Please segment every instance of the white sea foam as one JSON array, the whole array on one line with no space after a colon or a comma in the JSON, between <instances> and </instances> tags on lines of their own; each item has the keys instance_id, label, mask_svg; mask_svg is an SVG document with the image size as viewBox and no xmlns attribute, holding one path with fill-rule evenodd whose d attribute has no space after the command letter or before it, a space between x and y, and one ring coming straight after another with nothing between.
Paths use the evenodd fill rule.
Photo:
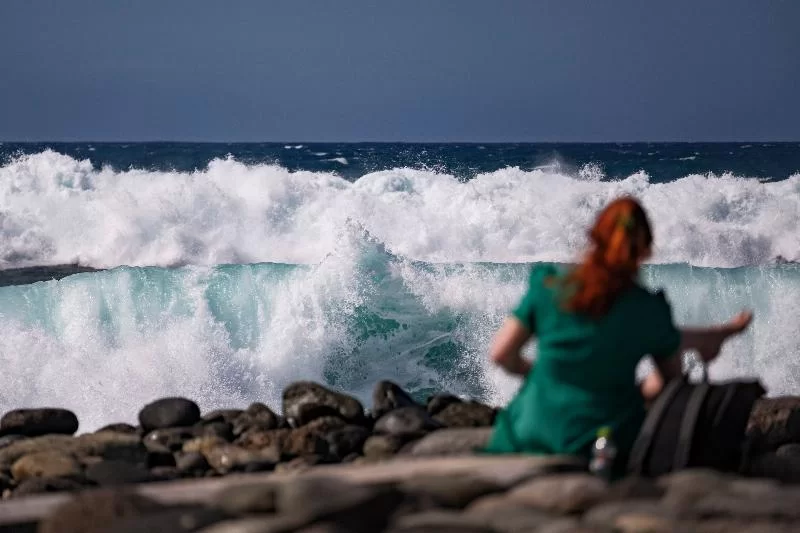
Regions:
<instances>
[{"instance_id":1,"label":"white sea foam","mask_svg":"<svg viewBox=\"0 0 800 533\"><path fill-rule=\"evenodd\" d=\"M366 174L352 183L332 173L292 172L275 165L246 165L229 158L213 160L204 171L174 172L94 170L89 160L80 160L49 151L16 159L0 169L0 267L77 262L89 266L249 263L264 261L315 264L334 250L337 234L348 220L358 222L394 252L413 259L440 262L465 261L515 262L574 259L585 244L585 229L599 209L619 194L636 194L648 208L655 226L656 244L655 262L727 267L770 262L779 257L796 262L800 257L800 174L774 184L732 175L691 175L669 183L652 183L644 172L619 181L604 180L600 167L586 167L573 176L555 171L506 168L463 182L447 174L404 168Z\"/></svg>"}]
</instances>

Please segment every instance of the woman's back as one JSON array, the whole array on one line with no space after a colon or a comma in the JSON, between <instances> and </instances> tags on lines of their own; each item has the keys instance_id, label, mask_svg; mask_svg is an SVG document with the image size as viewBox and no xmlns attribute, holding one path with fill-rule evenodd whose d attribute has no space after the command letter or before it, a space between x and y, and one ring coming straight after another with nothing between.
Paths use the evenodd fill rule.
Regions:
<instances>
[{"instance_id":1,"label":"woman's back","mask_svg":"<svg viewBox=\"0 0 800 533\"><path fill-rule=\"evenodd\" d=\"M488 450L496 452L520 452L588 455L597 430L604 426L611 427L620 452L621 463L632 445L644 416L643 400L635 381L635 370L642 357L649 354L656 358L672 356L680 344L680 334L673 324L669 305L660 293L654 294L635 284L623 289L603 316L593 317L564 309L562 294L564 273L555 265L539 265L532 270L528 292L513 314L531 333L538 337L538 352L535 368L527 377L518 395L499 416Z\"/></svg>"}]
</instances>

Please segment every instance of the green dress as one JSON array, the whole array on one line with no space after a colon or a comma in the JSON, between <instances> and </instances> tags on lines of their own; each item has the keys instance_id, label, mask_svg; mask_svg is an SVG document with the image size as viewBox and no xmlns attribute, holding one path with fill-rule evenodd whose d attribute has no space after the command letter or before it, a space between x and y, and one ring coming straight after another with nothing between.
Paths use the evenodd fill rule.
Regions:
<instances>
[{"instance_id":1,"label":"green dress","mask_svg":"<svg viewBox=\"0 0 800 533\"><path fill-rule=\"evenodd\" d=\"M568 454L589 457L598 429L609 426L618 449L615 471L622 472L645 415L644 402L635 380L636 366L644 356L649 355L656 359L672 356L680 345L680 334L672 320L670 306L661 292L653 293L636 284L621 294L604 317L596 319L564 310L561 304L559 284L552 282L564 273L554 265L543 264L532 268L529 290L513 313L538 339L538 353L533 369L526 378L515 398L498 414L487 451L493 453Z\"/></svg>"}]
</instances>

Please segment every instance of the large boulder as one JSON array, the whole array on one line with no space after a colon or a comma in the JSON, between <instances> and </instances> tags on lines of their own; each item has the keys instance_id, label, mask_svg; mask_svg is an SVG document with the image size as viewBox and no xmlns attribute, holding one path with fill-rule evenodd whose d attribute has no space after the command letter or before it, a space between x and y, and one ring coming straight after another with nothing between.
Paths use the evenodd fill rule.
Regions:
<instances>
[{"instance_id":1,"label":"large boulder","mask_svg":"<svg viewBox=\"0 0 800 533\"><path fill-rule=\"evenodd\" d=\"M508 498L525 505L545 511L563 514L580 513L590 508L601 501L606 493L607 485L597 477L581 473L543 476L521 484L511 490L508 494Z\"/></svg>"},{"instance_id":2,"label":"large boulder","mask_svg":"<svg viewBox=\"0 0 800 533\"><path fill-rule=\"evenodd\" d=\"M395 383L390 381L381 381L376 384L373 393L372 415L377 419L392 410L403 407L410 407L418 405L408 393Z\"/></svg>"},{"instance_id":3,"label":"large boulder","mask_svg":"<svg viewBox=\"0 0 800 533\"><path fill-rule=\"evenodd\" d=\"M448 405L443 408L433 416L433 419L447 427L485 427L492 426L496 414L496 410L478 402L471 401L469 402L455 402Z\"/></svg>"},{"instance_id":4,"label":"large boulder","mask_svg":"<svg viewBox=\"0 0 800 533\"><path fill-rule=\"evenodd\" d=\"M365 419L363 406L358 400L352 397L332 390L313 382L297 382L288 386L283 393L283 413L294 427L301 426L315 419L325 416L337 416L351 423L362 424Z\"/></svg>"},{"instance_id":5,"label":"large boulder","mask_svg":"<svg viewBox=\"0 0 800 533\"><path fill-rule=\"evenodd\" d=\"M491 433L491 428L451 428L449 429L442 429L429 434L413 444L409 451L410 455L428 456L471 455L487 446Z\"/></svg>"},{"instance_id":6,"label":"large boulder","mask_svg":"<svg viewBox=\"0 0 800 533\"><path fill-rule=\"evenodd\" d=\"M39 524L39 533L92 533L113 530L112 524L121 519L153 512L163 509L162 505L146 497L126 492L106 490L101 490L78 494L59 506Z\"/></svg>"},{"instance_id":7,"label":"large boulder","mask_svg":"<svg viewBox=\"0 0 800 533\"><path fill-rule=\"evenodd\" d=\"M413 435L420 436L426 433L441 427L440 423L431 418L427 411L423 408L419 406L397 408L390 411L377 420L374 427L374 431L379 434L398 435Z\"/></svg>"},{"instance_id":8,"label":"large boulder","mask_svg":"<svg viewBox=\"0 0 800 533\"><path fill-rule=\"evenodd\" d=\"M436 415L449 405L456 403L462 403L462 400L458 397L451 394L435 394L437 395L430 396L427 401L427 409L430 415Z\"/></svg>"},{"instance_id":9,"label":"large boulder","mask_svg":"<svg viewBox=\"0 0 800 533\"><path fill-rule=\"evenodd\" d=\"M73 456L54 450L28 454L15 461L11 468L11 472L14 478L18 481L23 481L30 478L37 477L60 477L77 476L81 474L82 470L80 463Z\"/></svg>"},{"instance_id":10,"label":"large boulder","mask_svg":"<svg viewBox=\"0 0 800 533\"><path fill-rule=\"evenodd\" d=\"M68 410L56 408L41 408L39 409L18 409L7 412L0 420L0 435L16 434L32 437L50 434L57 434L72 435L77 431L79 424L76 414Z\"/></svg>"},{"instance_id":11,"label":"large boulder","mask_svg":"<svg viewBox=\"0 0 800 533\"><path fill-rule=\"evenodd\" d=\"M256 402L252 404L231 421L233 435L238 436L248 431L255 430L270 430L278 428L279 424L279 417L265 404Z\"/></svg>"},{"instance_id":12,"label":"large boulder","mask_svg":"<svg viewBox=\"0 0 800 533\"><path fill-rule=\"evenodd\" d=\"M800 396L787 396L774 398L763 398L757 401L751 413L748 428L748 433L756 450L760 452L773 451L782 445L792 443L800 443Z\"/></svg>"},{"instance_id":13,"label":"large boulder","mask_svg":"<svg viewBox=\"0 0 800 533\"><path fill-rule=\"evenodd\" d=\"M133 462L145 462L147 455L147 451L137 436L110 432L102 432L71 437L64 435L50 435L20 440L0 449L0 469L4 465L9 466L23 456L33 453L49 451L56 451L73 456L77 458L95 456L110 459L118 459Z\"/></svg>"},{"instance_id":14,"label":"large boulder","mask_svg":"<svg viewBox=\"0 0 800 533\"><path fill-rule=\"evenodd\" d=\"M196 403L185 398L172 398L163 398L146 405L139 413L139 422L144 431L147 432L157 429L175 427L190 426L201 420L200 410Z\"/></svg>"},{"instance_id":15,"label":"large boulder","mask_svg":"<svg viewBox=\"0 0 800 533\"><path fill-rule=\"evenodd\" d=\"M370 431L361 426L349 425L344 427L333 430L323 435L323 437L327 444L327 451L329 456L339 461L352 454L362 454L364 443L370 436Z\"/></svg>"}]
</instances>

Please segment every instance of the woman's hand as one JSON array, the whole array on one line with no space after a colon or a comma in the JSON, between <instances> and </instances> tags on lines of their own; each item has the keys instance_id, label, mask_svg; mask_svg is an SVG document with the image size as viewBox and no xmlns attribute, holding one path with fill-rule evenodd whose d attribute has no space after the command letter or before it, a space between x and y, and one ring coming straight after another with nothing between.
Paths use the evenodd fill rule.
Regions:
<instances>
[{"instance_id":1,"label":"woman's hand","mask_svg":"<svg viewBox=\"0 0 800 533\"><path fill-rule=\"evenodd\" d=\"M715 359L718 355L724 342L729 338L743 332L751 324L753 317L753 313L749 311L743 311L724 324L708 330L704 332L696 331L694 333L695 340L693 348L697 350L703 361L709 362Z\"/></svg>"},{"instance_id":2,"label":"woman's hand","mask_svg":"<svg viewBox=\"0 0 800 533\"><path fill-rule=\"evenodd\" d=\"M490 360L511 374L526 376L531 370L531 362L521 355L521 351L526 342L533 336L516 317L508 317L494 337L490 351Z\"/></svg>"}]
</instances>

